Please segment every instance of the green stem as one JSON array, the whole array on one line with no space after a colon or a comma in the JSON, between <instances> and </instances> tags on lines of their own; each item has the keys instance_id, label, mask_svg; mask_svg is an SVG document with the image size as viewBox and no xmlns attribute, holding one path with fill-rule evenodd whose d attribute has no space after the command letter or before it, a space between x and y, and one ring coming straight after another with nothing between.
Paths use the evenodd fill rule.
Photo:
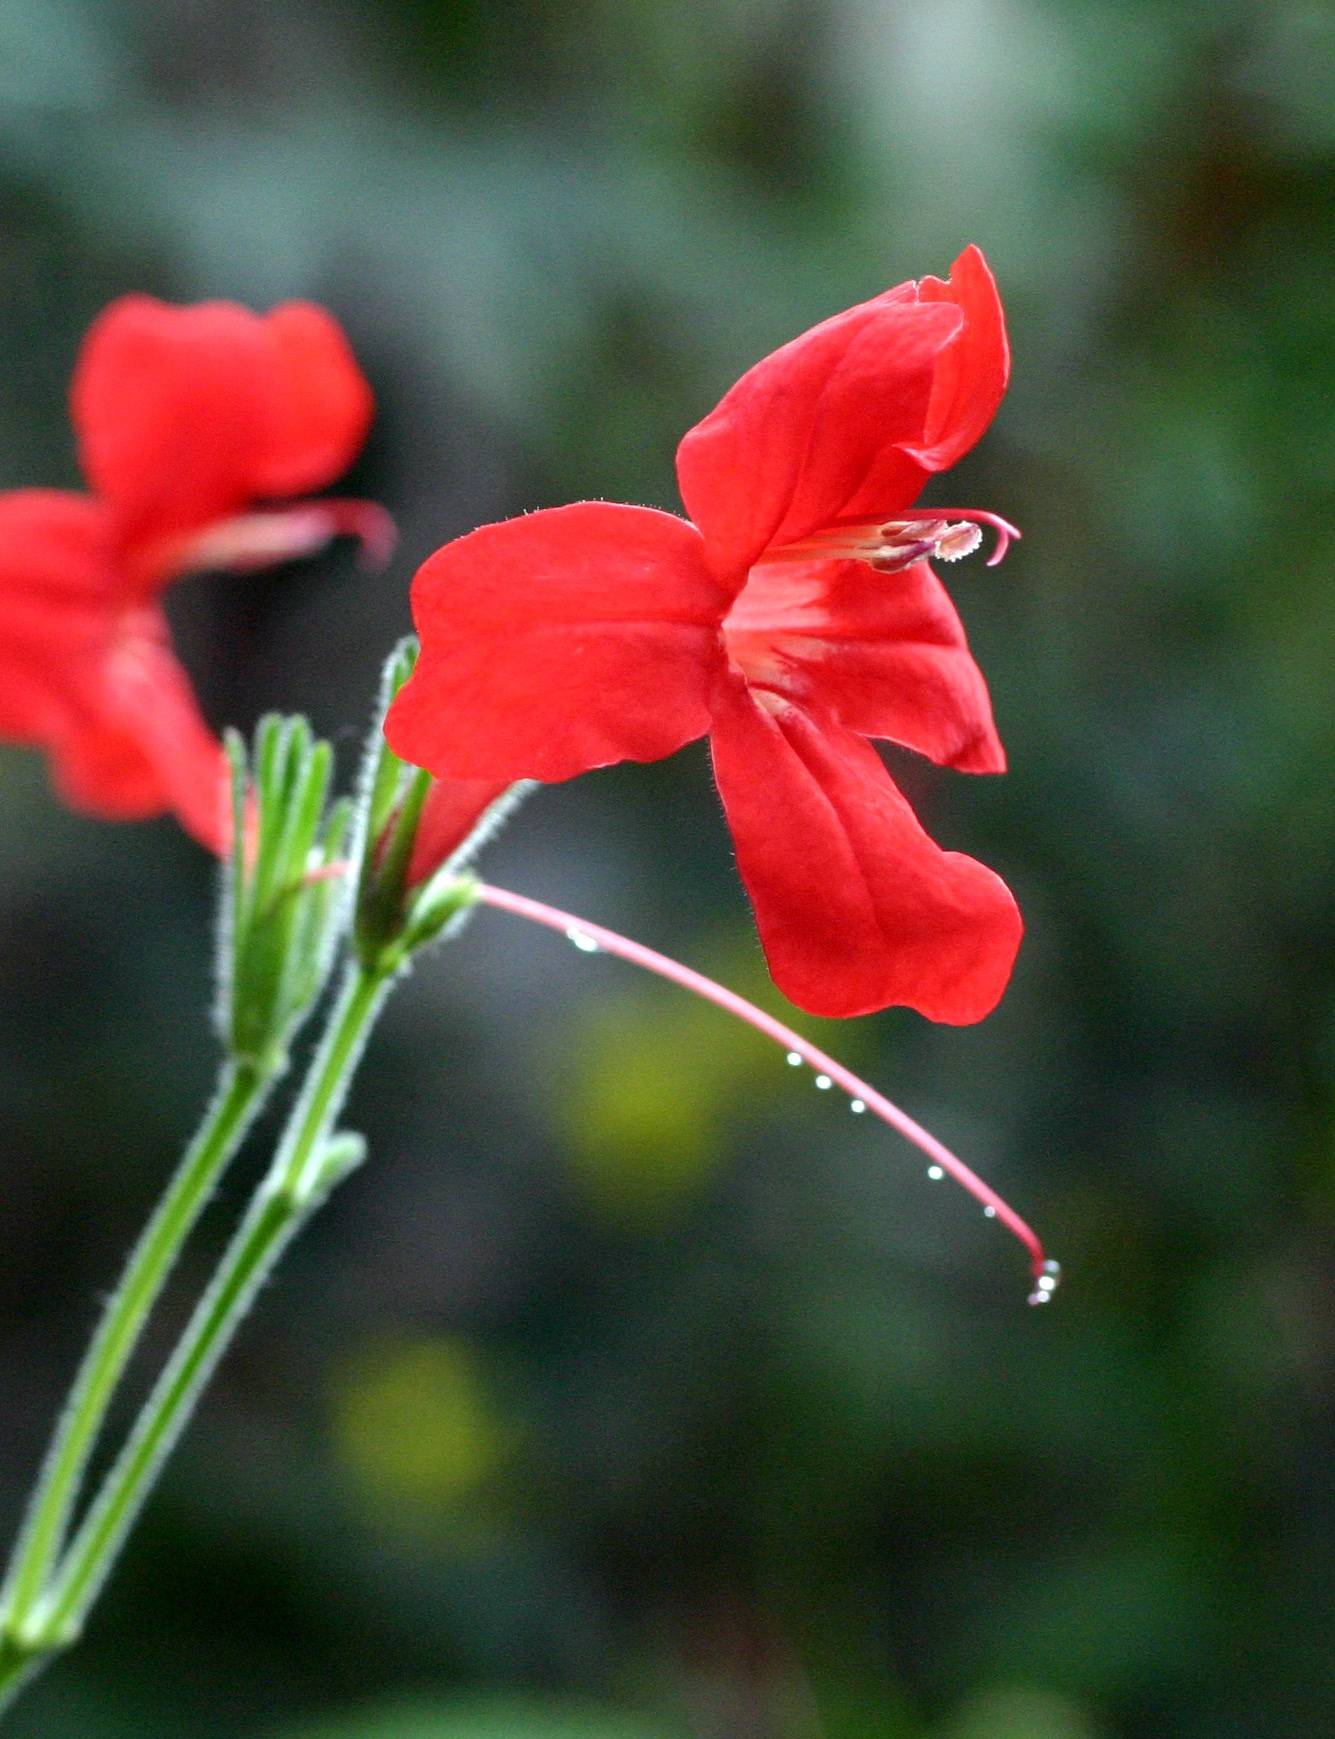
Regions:
<instances>
[{"instance_id":1,"label":"green stem","mask_svg":"<svg viewBox=\"0 0 1335 1739\"><path fill-rule=\"evenodd\" d=\"M350 970L269 1173L261 1183L208 1288L59 1567L52 1589L39 1610L40 1632L31 1640L50 1652L75 1638L164 1462L243 1317L289 1242L354 1162L347 1147L329 1140L367 1036L392 981L392 974L356 967Z\"/></svg>"},{"instance_id":2,"label":"green stem","mask_svg":"<svg viewBox=\"0 0 1335 1739\"><path fill-rule=\"evenodd\" d=\"M320 1148L340 1112L372 1026L392 982L396 970L358 964L349 968L319 1047L279 1145L270 1177L284 1193L298 1196L305 1192L313 1165L318 1165Z\"/></svg>"},{"instance_id":3,"label":"green stem","mask_svg":"<svg viewBox=\"0 0 1335 1739\"><path fill-rule=\"evenodd\" d=\"M0 1628L12 1640L12 1650L0 1649L0 1686L9 1653L27 1654L27 1623L42 1594L64 1537L89 1456L99 1435L111 1398L183 1244L259 1108L272 1079L249 1065L231 1064L223 1072L219 1090L170 1185L140 1237L88 1349L55 1432L13 1556L0 1613Z\"/></svg>"}]
</instances>

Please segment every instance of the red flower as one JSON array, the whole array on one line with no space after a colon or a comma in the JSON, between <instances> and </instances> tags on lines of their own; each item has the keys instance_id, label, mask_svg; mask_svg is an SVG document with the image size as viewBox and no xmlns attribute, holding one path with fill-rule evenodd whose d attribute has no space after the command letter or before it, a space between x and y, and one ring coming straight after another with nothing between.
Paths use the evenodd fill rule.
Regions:
<instances>
[{"instance_id":1,"label":"red flower","mask_svg":"<svg viewBox=\"0 0 1335 1739\"><path fill-rule=\"evenodd\" d=\"M392 748L444 778L559 780L617 760L655 760L708 731L721 795L774 979L793 1000L817 1014L850 1015L900 1003L952 1024L981 1019L1002 995L1019 941L1022 922L1007 887L985 866L931 842L866 738L886 737L953 767L984 773L1005 767L985 688L952 605L925 558L957 559L980 542L979 519L999 528L998 557L1012 528L989 514L910 507L926 480L971 448L989 423L1006 386L1009 359L1000 301L981 252L966 249L949 279L903 284L814 328L750 369L677 450L678 482L693 523L652 509L588 502L485 527L440 549L417 574L412 596L423 656L386 721Z\"/></svg>"},{"instance_id":2,"label":"red flower","mask_svg":"<svg viewBox=\"0 0 1335 1739\"><path fill-rule=\"evenodd\" d=\"M175 577L198 568L253 568L313 551L335 534L349 532L381 545L391 530L381 510L365 503L320 500L276 510L247 511L253 502L322 486L347 466L362 442L372 410L371 394L335 321L318 306L291 302L262 317L227 302L176 308L144 296L129 296L105 309L85 339L73 382L72 415L90 495L32 488L0 495L0 737L42 745L51 755L58 788L71 804L106 818L140 818L171 809L197 839L219 851L228 835L223 752L199 714L188 679L175 658L157 596Z\"/></svg>"}]
</instances>

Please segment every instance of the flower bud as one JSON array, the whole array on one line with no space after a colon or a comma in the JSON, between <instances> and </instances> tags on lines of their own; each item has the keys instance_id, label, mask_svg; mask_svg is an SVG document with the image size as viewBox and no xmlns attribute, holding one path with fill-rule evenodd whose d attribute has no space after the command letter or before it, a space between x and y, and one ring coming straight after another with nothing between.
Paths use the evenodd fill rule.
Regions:
<instances>
[{"instance_id":1,"label":"flower bud","mask_svg":"<svg viewBox=\"0 0 1335 1739\"><path fill-rule=\"evenodd\" d=\"M289 1042L325 983L345 901L345 854L352 809L345 800L325 810L333 756L327 743L315 740L306 719L269 717L262 720L256 732L252 766L239 736L231 732L225 742L232 773L233 818L231 847L226 868L228 887L218 959L218 1023L232 1056L267 1072L283 1067Z\"/></svg>"},{"instance_id":2,"label":"flower bud","mask_svg":"<svg viewBox=\"0 0 1335 1739\"><path fill-rule=\"evenodd\" d=\"M471 879L460 873L532 787L531 783L464 779L440 780L396 756L383 737L383 719L388 706L413 670L417 654L416 642L404 641L387 663L375 727L368 742L364 766L360 826L361 843L355 930L357 950L364 964L389 969L436 935L473 903Z\"/></svg>"}]
</instances>

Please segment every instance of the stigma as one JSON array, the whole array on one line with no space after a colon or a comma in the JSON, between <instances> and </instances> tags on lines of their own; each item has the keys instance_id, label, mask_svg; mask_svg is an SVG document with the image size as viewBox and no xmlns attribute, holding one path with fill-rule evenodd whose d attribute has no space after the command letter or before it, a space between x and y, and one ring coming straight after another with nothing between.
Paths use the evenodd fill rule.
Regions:
<instances>
[{"instance_id":1,"label":"stigma","mask_svg":"<svg viewBox=\"0 0 1335 1739\"><path fill-rule=\"evenodd\" d=\"M769 549L757 565L853 560L863 562L880 572L894 573L928 558L954 562L974 553L982 543L984 525L994 530L996 542L986 564L995 567L1004 557L1010 543L1022 535L1012 523L985 510L941 508L926 516L834 526L795 542Z\"/></svg>"}]
</instances>

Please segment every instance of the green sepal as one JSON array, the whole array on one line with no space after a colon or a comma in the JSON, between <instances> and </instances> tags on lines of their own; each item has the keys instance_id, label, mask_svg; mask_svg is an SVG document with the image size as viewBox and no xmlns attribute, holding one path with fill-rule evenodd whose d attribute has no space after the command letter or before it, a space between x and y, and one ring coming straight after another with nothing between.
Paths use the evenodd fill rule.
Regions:
<instances>
[{"instance_id":1,"label":"green sepal","mask_svg":"<svg viewBox=\"0 0 1335 1739\"><path fill-rule=\"evenodd\" d=\"M364 1163L367 1155L367 1142L359 1132L337 1131L328 1138L320 1150L312 1194L315 1199L321 1200L354 1171Z\"/></svg>"},{"instance_id":2,"label":"green sepal","mask_svg":"<svg viewBox=\"0 0 1335 1739\"><path fill-rule=\"evenodd\" d=\"M363 967L371 971L396 970L413 953L433 940L452 935L476 901L476 882L461 869L534 786L529 781L519 781L493 803L450 857L419 885L409 886L408 877L421 818L434 782L430 773L397 757L384 736L384 720L393 699L415 670L418 654L417 642L408 638L395 649L385 665L377 710L364 753L355 836L358 843L358 877L353 931L356 954Z\"/></svg>"},{"instance_id":3,"label":"green sepal","mask_svg":"<svg viewBox=\"0 0 1335 1739\"><path fill-rule=\"evenodd\" d=\"M446 935L457 933L457 929L477 902L477 879L471 875L449 875L434 877L424 885L413 902L404 934L404 948L410 952Z\"/></svg>"}]
</instances>

